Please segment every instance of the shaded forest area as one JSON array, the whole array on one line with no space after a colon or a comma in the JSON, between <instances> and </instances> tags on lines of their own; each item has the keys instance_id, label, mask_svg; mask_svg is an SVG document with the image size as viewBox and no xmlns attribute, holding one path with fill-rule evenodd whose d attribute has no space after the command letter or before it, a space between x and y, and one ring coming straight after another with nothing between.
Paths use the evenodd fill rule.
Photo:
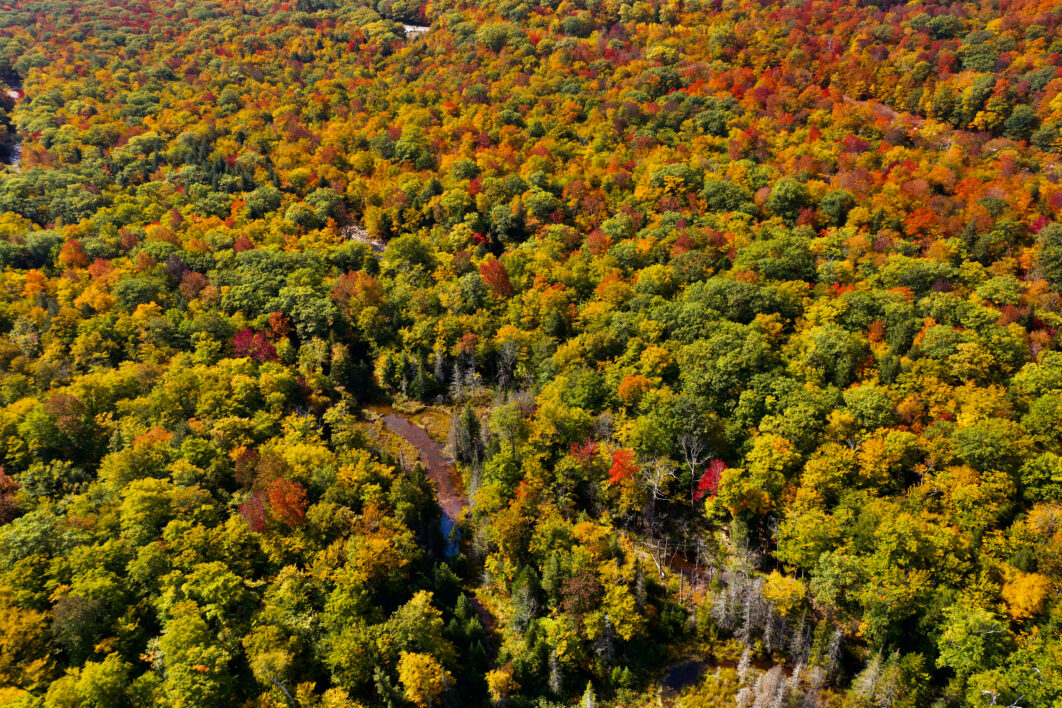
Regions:
<instances>
[{"instance_id":1,"label":"shaded forest area","mask_svg":"<svg viewBox=\"0 0 1062 708\"><path fill-rule=\"evenodd\" d=\"M1042 706L1062 702L1062 223L1061 11L1055 3L676 0L617 2L246 0L14 0L0 11L0 76L21 98L0 97L4 144L22 143L21 163L0 178L0 706L646 706ZM436 490L410 447L365 409L387 400L448 446L470 497L456 552L441 532Z\"/></svg>"}]
</instances>

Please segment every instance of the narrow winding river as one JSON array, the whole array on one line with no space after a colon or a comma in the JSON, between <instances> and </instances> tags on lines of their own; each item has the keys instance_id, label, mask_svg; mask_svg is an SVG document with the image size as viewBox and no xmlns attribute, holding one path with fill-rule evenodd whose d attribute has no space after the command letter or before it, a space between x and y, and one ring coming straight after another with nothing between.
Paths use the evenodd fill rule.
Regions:
<instances>
[{"instance_id":1,"label":"narrow winding river","mask_svg":"<svg viewBox=\"0 0 1062 708\"><path fill-rule=\"evenodd\" d=\"M441 527L443 535L447 540L446 555L454 555L458 549L458 535L456 525L461 513L468 505L461 478L455 467L445 454L442 445L431 438L425 429L421 427L408 418L388 408L374 409L388 430L402 438L416 449L421 463L427 475L435 485L438 503L442 512Z\"/></svg>"}]
</instances>

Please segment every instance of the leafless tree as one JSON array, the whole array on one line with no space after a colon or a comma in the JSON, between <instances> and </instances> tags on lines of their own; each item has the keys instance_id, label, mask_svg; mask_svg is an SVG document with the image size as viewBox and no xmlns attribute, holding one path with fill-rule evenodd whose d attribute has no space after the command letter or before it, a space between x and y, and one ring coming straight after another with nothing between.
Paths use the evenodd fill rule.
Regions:
<instances>
[{"instance_id":1,"label":"leafless tree","mask_svg":"<svg viewBox=\"0 0 1062 708\"><path fill-rule=\"evenodd\" d=\"M434 352L434 374L437 381L441 384L445 383L446 379L446 358L444 350L440 347L437 346Z\"/></svg>"},{"instance_id":2,"label":"leafless tree","mask_svg":"<svg viewBox=\"0 0 1062 708\"><path fill-rule=\"evenodd\" d=\"M697 482L697 474L706 456L707 446L701 437L690 433L683 433L678 440L679 445L683 458L690 473L690 494L691 504L695 504L695 490Z\"/></svg>"},{"instance_id":3,"label":"leafless tree","mask_svg":"<svg viewBox=\"0 0 1062 708\"><path fill-rule=\"evenodd\" d=\"M769 670L759 676L755 686L753 708L781 708L785 706L786 685L784 668L780 665L776 665Z\"/></svg>"},{"instance_id":4,"label":"leafless tree","mask_svg":"<svg viewBox=\"0 0 1062 708\"><path fill-rule=\"evenodd\" d=\"M518 360L519 352L519 347L516 341L511 339L506 339L502 344L498 352L499 388L506 389L509 387L514 369Z\"/></svg>"},{"instance_id":5,"label":"leafless tree","mask_svg":"<svg viewBox=\"0 0 1062 708\"><path fill-rule=\"evenodd\" d=\"M813 667L807 674L807 685L804 692L804 697L800 708L819 708L821 705L820 693L825 683L826 678L825 673L821 667Z\"/></svg>"},{"instance_id":6,"label":"leafless tree","mask_svg":"<svg viewBox=\"0 0 1062 708\"><path fill-rule=\"evenodd\" d=\"M657 510L658 502L667 498L669 482L677 477L674 462L666 458L656 458L645 466L645 473L641 480L642 484L648 493L649 505L646 521L650 535L654 537L657 526Z\"/></svg>"},{"instance_id":7,"label":"leafless tree","mask_svg":"<svg viewBox=\"0 0 1062 708\"><path fill-rule=\"evenodd\" d=\"M607 443L611 440L615 432L615 423L611 414L607 413L602 413L595 420L592 433L595 439L603 441Z\"/></svg>"}]
</instances>

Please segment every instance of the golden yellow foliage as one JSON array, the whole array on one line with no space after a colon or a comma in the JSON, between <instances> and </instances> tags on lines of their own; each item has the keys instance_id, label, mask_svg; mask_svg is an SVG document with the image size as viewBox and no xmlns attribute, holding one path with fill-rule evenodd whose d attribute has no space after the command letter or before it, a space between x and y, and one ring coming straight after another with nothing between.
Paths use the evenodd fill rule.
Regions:
<instances>
[{"instance_id":1,"label":"golden yellow foliage","mask_svg":"<svg viewBox=\"0 0 1062 708\"><path fill-rule=\"evenodd\" d=\"M763 588L763 596L774 605L784 617L800 607L807 593L807 588L801 580L774 571L767 576Z\"/></svg>"},{"instance_id":2,"label":"golden yellow foliage","mask_svg":"<svg viewBox=\"0 0 1062 708\"><path fill-rule=\"evenodd\" d=\"M418 706L424 707L434 704L442 693L453 681L451 674L443 668L435 658L429 654L402 651L398 664L399 679L404 689L405 695L408 700Z\"/></svg>"},{"instance_id":3,"label":"golden yellow foliage","mask_svg":"<svg viewBox=\"0 0 1062 708\"><path fill-rule=\"evenodd\" d=\"M491 697L493 701L499 702L504 700L519 689L519 685L514 681L512 666L508 664L499 669L490 671L486 675L486 680Z\"/></svg>"},{"instance_id":4,"label":"golden yellow foliage","mask_svg":"<svg viewBox=\"0 0 1062 708\"><path fill-rule=\"evenodd\" d=\"M1047 597L1051 590L1051 583L1048 578L1037 573L1023 573L1019 572L1014 580L1004 585L1002 591L1003 598L1006 603L1008 613L1012 619L1019 621L1033 617L1041 612Z\"/></svg>"}]
</instances>

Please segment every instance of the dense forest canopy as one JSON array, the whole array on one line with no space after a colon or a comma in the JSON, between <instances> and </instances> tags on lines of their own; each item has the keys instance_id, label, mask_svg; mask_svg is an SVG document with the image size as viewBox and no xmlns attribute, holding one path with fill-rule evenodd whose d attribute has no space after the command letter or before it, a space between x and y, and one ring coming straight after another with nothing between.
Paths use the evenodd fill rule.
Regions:
<instances>
[{"instance_id":1,"label":"dense forest canopy","mask_svg":"<svg viewBox=\"0 0 1062 708\"><path fill-rule=\"evenodd\" d=\"M940 1L520 0L295 0L12 0L0 14L0 263L0 706L645 706L861 706L1062 705L1062 19L1062 7L1025 0ZM379 414L385 401L435 437L455 460L469 504L447 539L437 484Z\"/></svg>"}]
</instances>

